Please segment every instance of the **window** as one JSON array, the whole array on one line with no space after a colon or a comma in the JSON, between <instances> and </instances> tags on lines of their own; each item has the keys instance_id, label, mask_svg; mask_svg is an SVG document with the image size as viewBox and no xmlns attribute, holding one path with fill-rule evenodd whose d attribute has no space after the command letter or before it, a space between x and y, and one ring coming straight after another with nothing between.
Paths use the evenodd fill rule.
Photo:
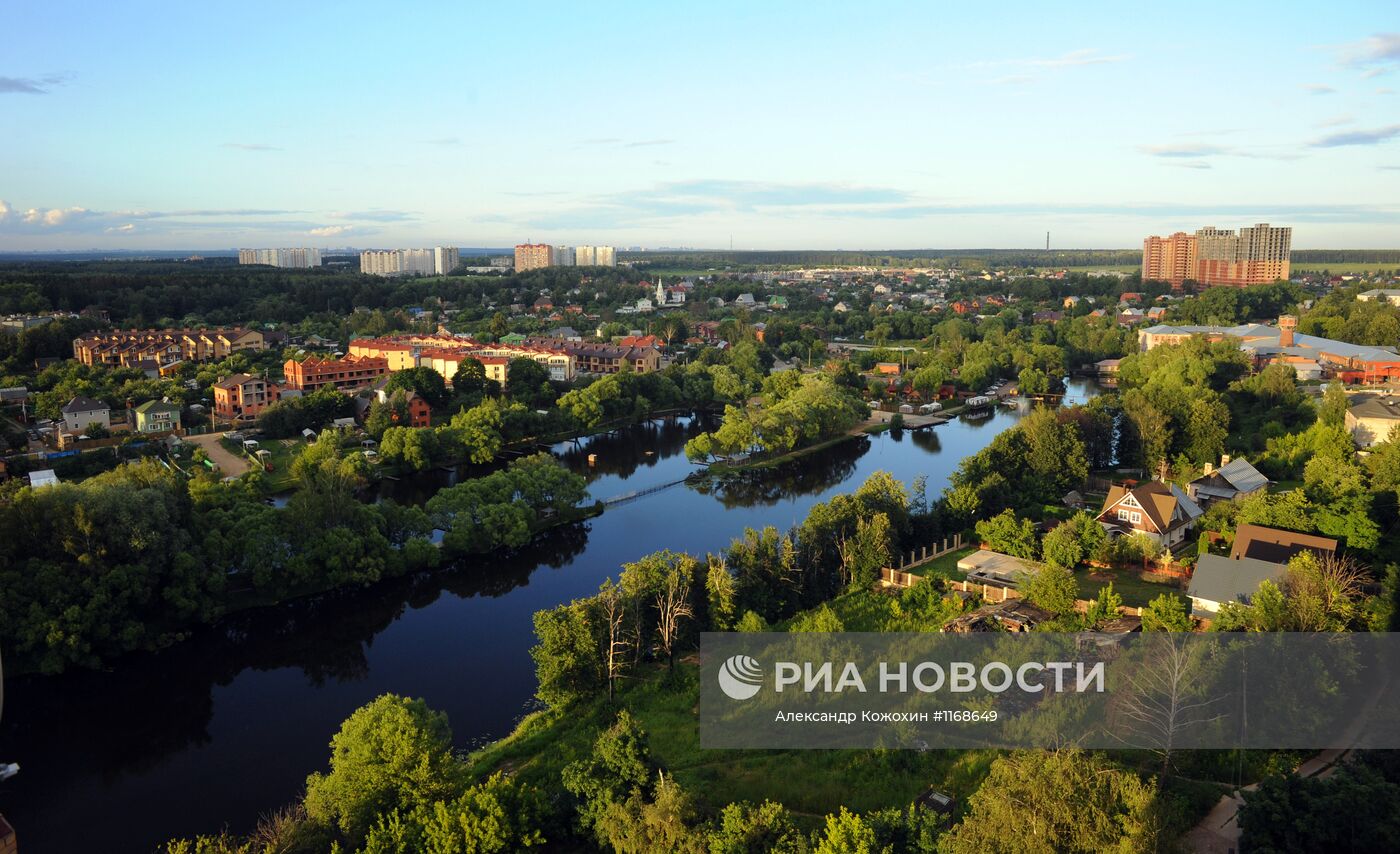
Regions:
<instances>
[{"instance_id":1,"label":"window","mask_svg":"<svg viewBox=\"0 0 1400 854\"><path fill-rule=\"evenodd\" d=\"M1141 523L1141 514L1135 511L1131 511L1120 507L1117 511L1117 518L1123 521L1127 521L1135 525Z\"/></svg>"}]
</instances>

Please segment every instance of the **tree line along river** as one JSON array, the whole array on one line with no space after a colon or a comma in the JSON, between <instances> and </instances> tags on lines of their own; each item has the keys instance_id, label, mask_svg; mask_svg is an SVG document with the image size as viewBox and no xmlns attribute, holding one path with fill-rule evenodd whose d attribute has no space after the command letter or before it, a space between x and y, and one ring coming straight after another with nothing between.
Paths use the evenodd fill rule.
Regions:
<instances>
[{"instance_id":1,"label":"tree line along river","mask_svg":"<svg viewBox=\"0 0 1400 854\"><path fill-rule=\"evenodd\" d=\"M980 420L957 419L931 429L851 439L771 468L755 470L725 485L679 485L614 505L594 520L550 530L516 553L473 558L446 569L233 615L163 652L128 655L102 670L8 680L0 759L21 763L22 773L0 785L0 810L14 826L27 854L92 851L148 852L168 838L228 829L246 833L260 817L297 799L308 774L326 766L330 738L351 711L386 691L420 698L448 715L461 750L502 737L531 706L534 687L532 613L593 593L626 562L665 548L697 554L721 550L747 527L788 527L803 520L812 505L853 489L880 469L909 484L922 474L934 498L963 458L978 451L1026 411L999 408ZM684 458L684 443L703 429L699 419L687 417L642 425L553 447L554 454L590 480L590 497L603 500L685 478L695 467ZM413 480L384 483L382 492L402 501L422 501L452 479L440 471ZM1098 392L1092 381L1072 380L1066 401L1079 403Z\"/></svg>"}]
</instances>

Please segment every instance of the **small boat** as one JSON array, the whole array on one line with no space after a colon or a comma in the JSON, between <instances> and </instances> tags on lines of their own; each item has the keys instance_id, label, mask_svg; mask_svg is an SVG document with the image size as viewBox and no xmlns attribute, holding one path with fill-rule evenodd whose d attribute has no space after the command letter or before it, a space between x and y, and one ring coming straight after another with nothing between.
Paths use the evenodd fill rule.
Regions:
<instances>
[{"instance_id":1,"label":"small boat","mask_svg":"<svg viewBox=\"0 0 1400 854\"><path fill-rule=\"evenodd\" d=\"M11 763L7 764L0 764L0 782L16 775L20 771L20 766L16 763Z\"/></svg>"}]
</instances>

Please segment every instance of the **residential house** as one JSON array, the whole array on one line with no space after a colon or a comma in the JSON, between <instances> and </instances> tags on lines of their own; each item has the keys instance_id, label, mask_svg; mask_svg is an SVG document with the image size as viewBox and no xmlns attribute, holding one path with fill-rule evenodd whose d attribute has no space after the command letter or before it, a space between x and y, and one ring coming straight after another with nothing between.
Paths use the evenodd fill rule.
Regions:
<instances>
[{"instance_id":1,"label":"residential house","mask_svg":"<svg viewBox=\"0 0 1400 854\"><path fill-rule=\"evenodd\" d=\"M1338 547L1338 540L1330 538L1245 523L1237 526L1230 555L1231 560L1246 558L1284 564L1303 551L1310 551L1319 557L1335 555Z\"/></svg>"},{"instance_id":2,"label":"residential house","mask_svg":"<svg viewBox=\"0 0 1400 854\"><path fill-rule=\"evenodd\" d=\"M651 373L660 370L661 354L655 347L633 347L609 344L582 342L569 342L556 339L529 338L525 345L562 350L574 359L577 371L592 374L609 374L618 373L626 366L639 373Z\"/></svg>"},{"instance_id":3,"label":"residential house","mask_svg":"<svg viewBox=\"0 0 1400 854\"><path fill-rule=\"evenodd\" d=\"M1391 433L1400 422L1400 397L1391 395L1359 394L1352 397L1345 416L1345 425L1359 448L1370 448L1385 441L1393 435L1400 439L1400 433Z\"/></svg>"},{"instance_id":4,"label":"residential house","mask_svg":"<svg viewBox=\"0 0 1400 854\"><path fill-rule=\"evenodd\" d=\"M659 349L663 348L665 343L661 338L655 335L628 335L622 337L616 342L618 346L625 347L651 347Z\"/></svg>"},{"instance_id":5,"label":"residential house","mask_svg":"<svg viewBox=\"0 0 1400 854\"><path fill-rule=\"evenodd\" d=\"M1263 582L1267 580L1280 585L1288 572L1285 564L1245 557L1234 559L1212 554L1202 554L1198 559L1186 594L1191 599L1193 616L1206 619L1213 618L1225 603L1247 604Z\"/></svg>"},{"instance_id":6,"label":"residential house","mask_svg":"<svg viewBox=\"0 0 1400 854\"><path fill-rule=\"evenodd\" d=\"M408 426L418 428L431 426L431 408L425 399L413 391L405 391L404 395L408 408L408 424L399 426ZM375 390L375 397L381 404L389 402L397 392L390 392L381 386Z\"/></svg>"},{"instance_id":7,"label":"residential house","mask_svg":"<svg viewBox=\"0 0 1400 854\"><path fill-rule=\"evenodd\" d=\"M254 420L268 407L279 399L281 389L276 385L262 378L239 372L213 385L215 416L226 421L245 422Z\"/></svg>"},{"instance_id":8,"label":"residential house","mask_svg":"<svg viewBox=\"0 0 1400 854\"><path fill-rule=\"evenodd\" d=\"M742 293L735 298L734 305L749 308L753 308L756 304L756 303L753 293Z\"/></svg>"},{"instance_id":9,"label":"residential house","mask_svg":"<svg viewBox=\"0 0 1400 854\"><path fill-rule=\"evenodd\" d=\"M83 396L75 396L61 408L65 430L70 433L81 434L93 423L104 429L110 429L110 408L106 403Z\"/></svg>"},{"instance_id":10,"label":"residential house","mask_svg":"<svg viewBox=\"0 0 1400 854\"><path fill-rule=\"evenodd\" d=\"M789 306L788 297L781 295L774 295L769 298L768 307L771 310L786 310Z\"/></svg>"},{"instance_id":11,"label":"residential house","mask_svg":"<svg viewBox=\"0 0 1400 854\"><path fill-rule=\"evenodd\" d=\"M136 433L147 433L167 432L179 429L181 425L181 405L164 400L149 400L134 409Z\"/></svg>"},{"instance_id":12,"label":"residential house","mask_svg":"<svg viewBox=\"0 0 1400 854\"><path fill-rule=\"evenodd\" d=\"M1176 485L1153 481L1134 486L1112 485L1097 520L1113 536L1136 533L1143 533L1162 547L1172 548L1180 544L1194 527L1196 520L1203 512L1199 505Z\"/></svg>"},{"instance_id":13,"label":"residential house","mask_svg":"<svg viewBox=\"0 0 1400 854\"><path fill-rule=\"evenodd\" d=\"M1210 503L1219 500L1236 500L1266 490L1269 480L1246 460L1223 456L1219 470L1209 463L1205 465L1203 475L1189 482L1186 488L1187 494L1203 508L1208 507Z\"/></svg>"},{"instance_id":14,"label":"residential house","mask_svg":"<svg viewBox=\"0 0 1400 854\"><path fill-rule=\"evenodd\" d=\"M389 361L387 357L361 356L351 355L340 359L331 359L309 356L300 361L288 359L284 365L284 375L287 388L310 393L328 386L344 392L367 386L389 373Z\"/></svg>"}]
</instances>

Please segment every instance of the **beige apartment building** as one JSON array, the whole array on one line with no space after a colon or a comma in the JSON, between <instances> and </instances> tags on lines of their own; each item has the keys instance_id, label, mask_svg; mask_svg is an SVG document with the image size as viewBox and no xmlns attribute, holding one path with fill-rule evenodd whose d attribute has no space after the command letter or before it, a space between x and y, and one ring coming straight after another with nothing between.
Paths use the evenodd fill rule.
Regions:
<instances>
[{"instance_id":1,"label":"beige apartment building","mask_svg":"<svg viewBox=\"0 0 1400 854\"><path fill-rule=\"evenodd\" d=\"M545 268L552 266L554 259L554 248L548 244L520 244L515 246L515 268L517 272Z\"/></svg>"}]
</instances>

